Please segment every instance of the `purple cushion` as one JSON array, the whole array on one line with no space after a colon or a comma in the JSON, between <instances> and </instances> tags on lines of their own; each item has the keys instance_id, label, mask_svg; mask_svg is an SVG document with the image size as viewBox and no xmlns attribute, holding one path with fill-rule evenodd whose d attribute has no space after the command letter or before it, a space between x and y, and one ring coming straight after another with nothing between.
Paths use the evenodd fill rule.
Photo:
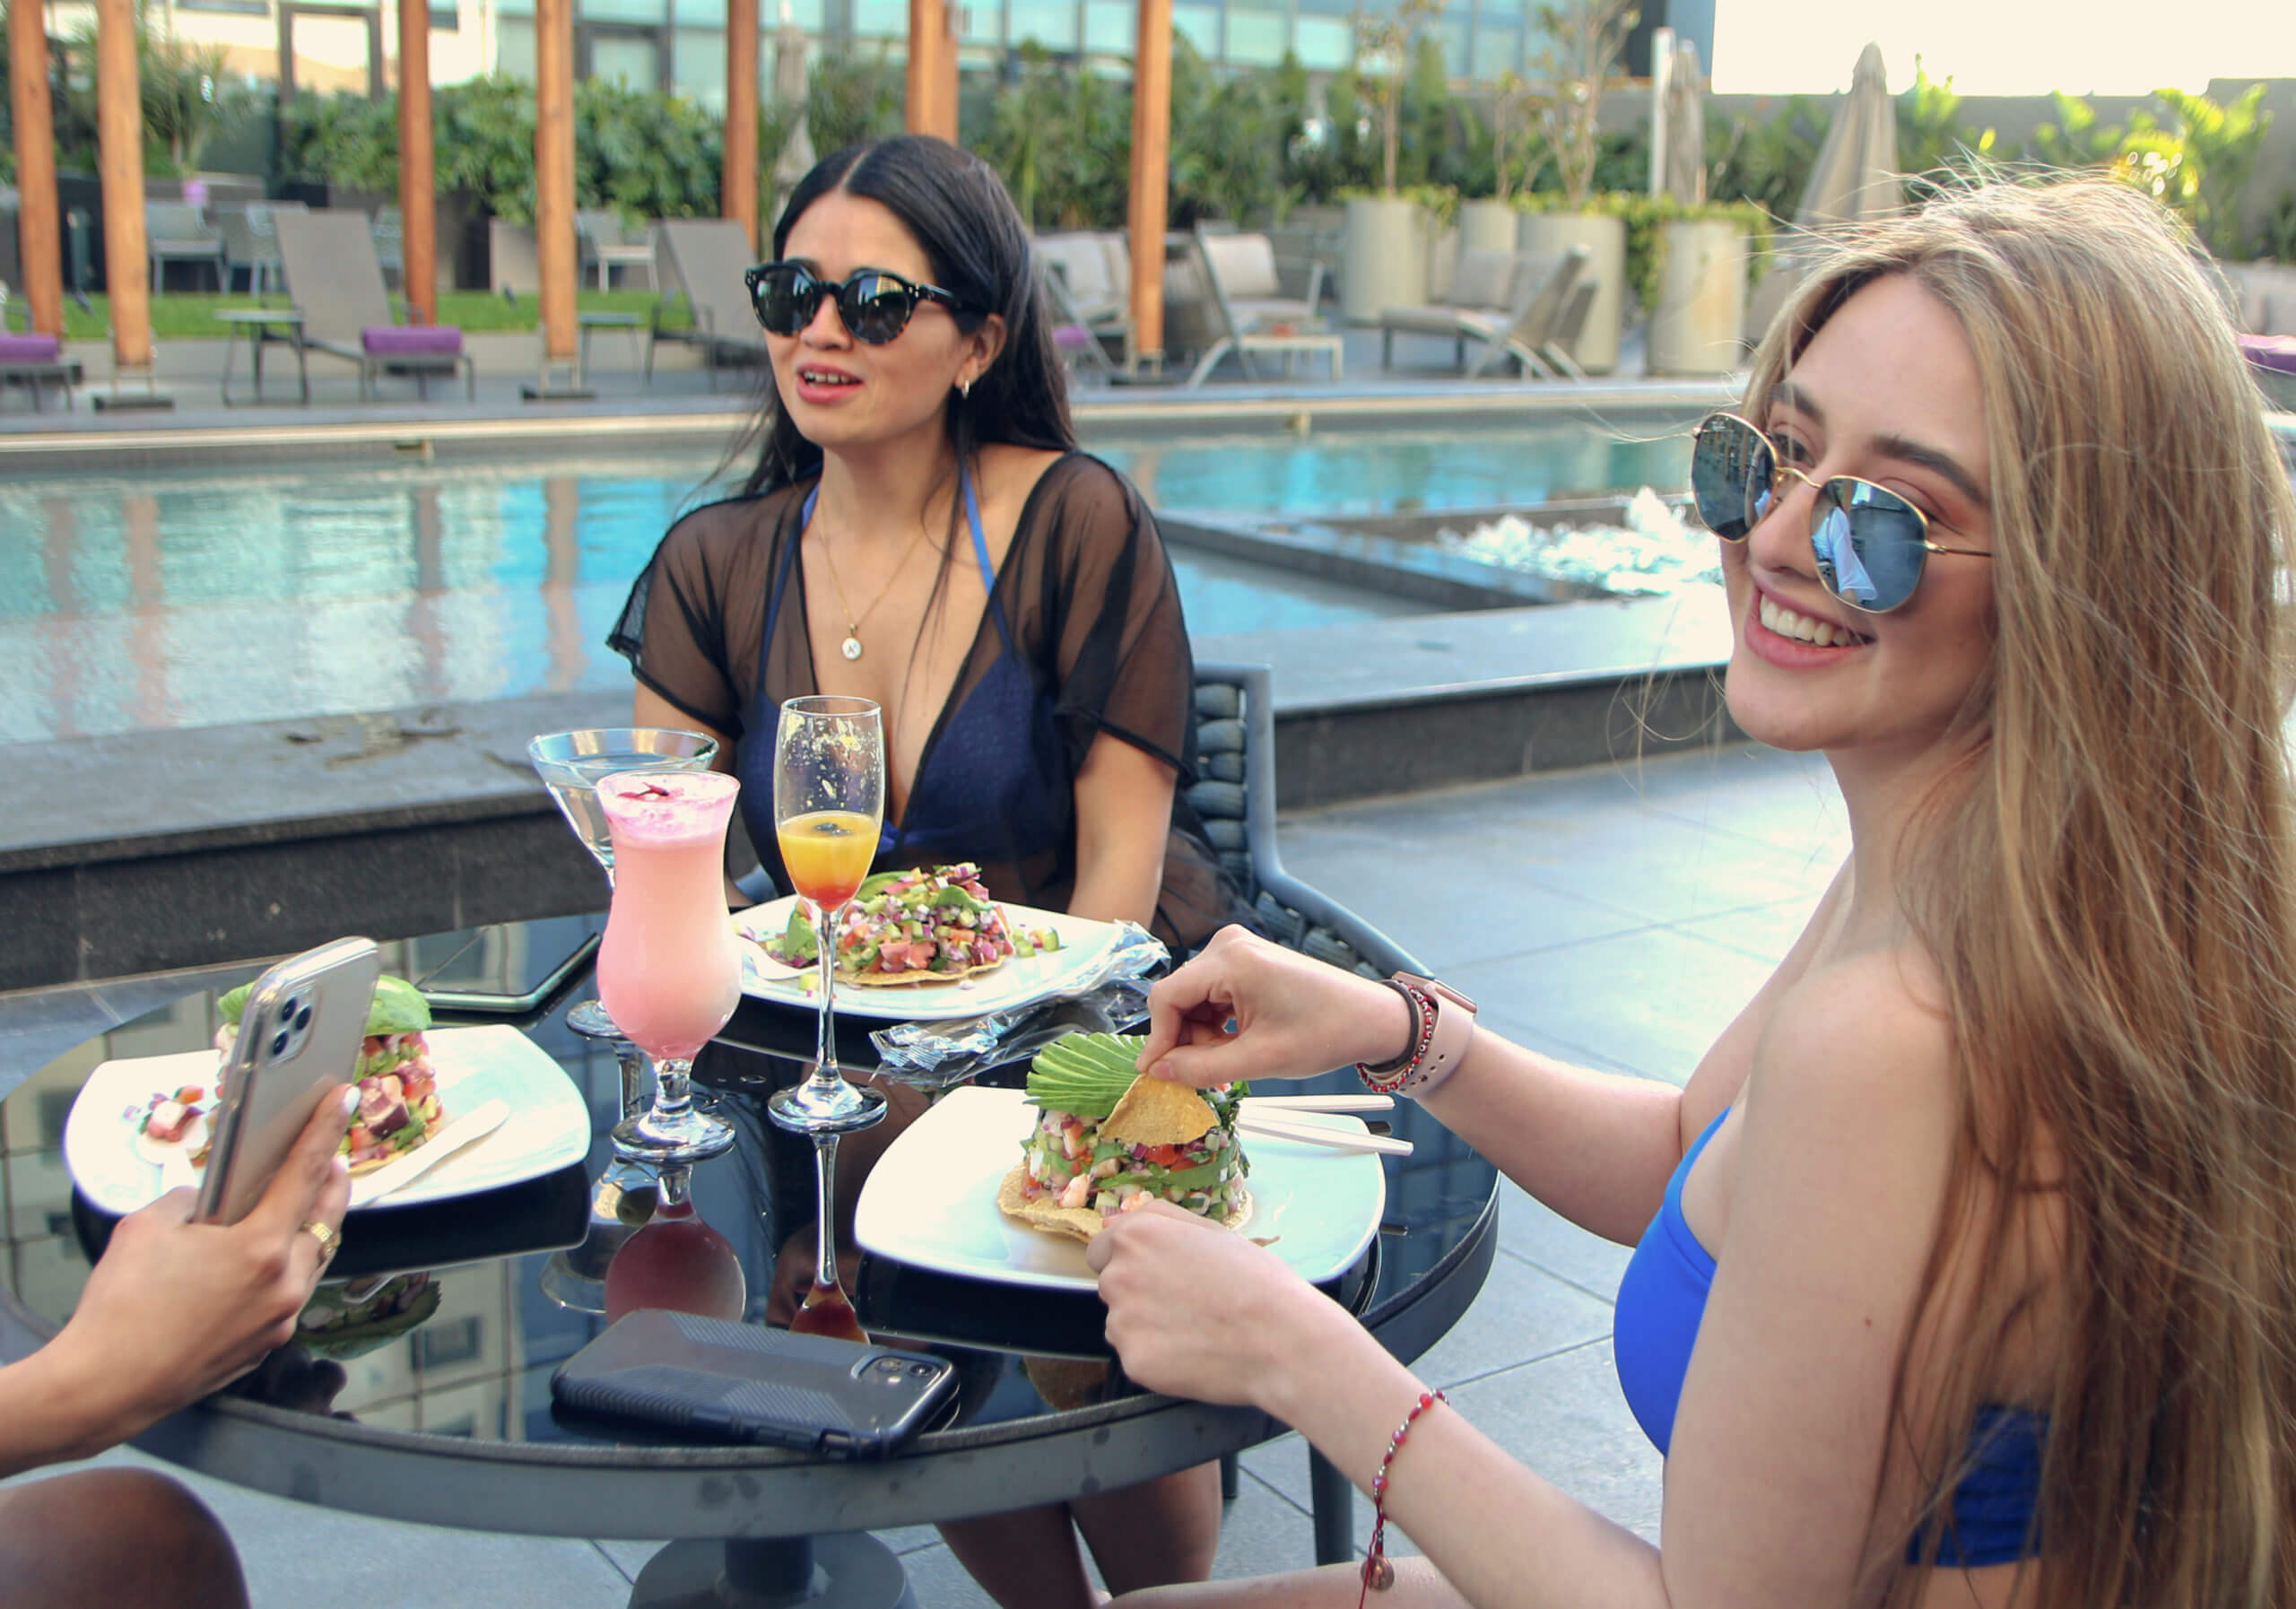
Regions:
<instances>
[{"instance_id":1,"label":"purple cushion","mask_svg":"<svg viewBox=\"0 0 2296 1609\"><path fill-rule=\"evenodd\" d=\"M2239 338L2240 348L2248 361L2256 368L2296 376L2296 336L2261 336L2242 335Z\"/></svg>"},{"instance_id":2,"label":"purple cushion","mask_svg":"<svg viewBox=\"0 0 2296 1609\"><path fill-rule=\"evenodd\" d=\"M16 334L0 333L0 362L53 362L59 357L60 340L53 335L36 334Z\"/></svg>"},{"instance_id":3,"label":"purple cushion","mask_svg":"<svg viewBox=\"0 0 2296 1609\"><path fill-rule=\"evenodd\" d=\"M1054 326L1053 335L1056 347L1064 350L1079 350L1091 344L1093 338L1090 331L1079 325L1066 324Z\"/></svg>"},{"instance_id":4,"label":"purple cushion","mask_svg":"<svg viewBox=\"0 0 2296 1609\"><path fill-rule=\"evenodd\" d=\"M462 352L463 336L459 328L449 326L367 326L361 331L363 349L370 354L391 356L455 356Z\"/></svg>"}]
</instances>

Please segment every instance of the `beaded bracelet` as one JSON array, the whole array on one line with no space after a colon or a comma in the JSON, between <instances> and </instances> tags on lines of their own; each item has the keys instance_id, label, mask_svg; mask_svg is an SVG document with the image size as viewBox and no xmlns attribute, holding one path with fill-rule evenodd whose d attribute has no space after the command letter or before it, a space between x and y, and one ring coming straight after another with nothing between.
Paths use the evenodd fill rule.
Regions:
<instances>
[{"instance_id":1,"label":"beaded bracelet","mask_svg":"<svg viewBox=\"0 0 2296 1609\"><path fill-rule=\"evenodd\" d=\"M1422 1393L1394 1434L1371 1485L1375 1509L1375 1523L1361 1574L1362 1589L1359 1594L1359 1609L1362 1608L1370 1590L1385 1591L1392 1586L1396 1571L1384 1552L1385 1495L1392 1465L1414 1424L1436 1402L1448 1402L1440 1389Z\"/></svg>"},{"instance_id":2,"label":"beaded bracelet","mask_svg":"<svg viewBox=\"0 0 2296 1609\"><path fill-rule=\"evenodd\" d=\"M1426 1053L1431 1037L1434 1016L1428 996L1408 985L1393 978L1378 980L1403 996L1412 1022L1405 1048L1396 1058L1376 1065L1356 1064L1358 1075L1368 1089L1377 1093L1392 1094L1403 1086Z\"/></svg>"}]
</instances>

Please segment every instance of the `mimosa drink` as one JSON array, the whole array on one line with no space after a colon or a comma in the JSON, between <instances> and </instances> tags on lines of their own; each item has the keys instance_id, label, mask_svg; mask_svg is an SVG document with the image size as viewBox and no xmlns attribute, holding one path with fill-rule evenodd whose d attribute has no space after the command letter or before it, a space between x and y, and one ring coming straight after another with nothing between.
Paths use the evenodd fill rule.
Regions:
<instances>
[{"instance_id":1,"label":"mimosa drink","mask_svg":"<svg viewBox=\"0 0 2296 1609\"><path fill-rule=\"evenodd\" d=\"M879 822L870 816L850 810L817 810L779 822L776 830L781 855L796 892L828 911L834 911L852 899L867 873L879 844Z\"/></svg>"}]
</instances>

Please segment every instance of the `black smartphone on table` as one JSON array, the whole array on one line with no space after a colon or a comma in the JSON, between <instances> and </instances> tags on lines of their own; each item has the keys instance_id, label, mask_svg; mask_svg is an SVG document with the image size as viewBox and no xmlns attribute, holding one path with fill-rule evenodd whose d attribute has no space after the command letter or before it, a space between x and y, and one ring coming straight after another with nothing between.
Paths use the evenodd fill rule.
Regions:
<instances>
[{"instance_id":1,"label":"black smartphone on table","mask_svg":"<svg viewBox=\"0 0 2296 1609\"><path fill-rule=\"evenodd\" d=\"M266 970L253 986L243 1008L237 1039L221 1064L213 1142L195 1215L203 1221L230 1223L244 1217L264 1193L328 1089L351 1081L357 1068L381 965L378 946L366 938L344 938L291 958Z\"/></svg>"},{"instance_id":2,"label":"black smartphone on table","mask_svg":"<svg viewBox=\"0 0 2296 1609\"><path fill-rule=\"evenodd\" d=\"M928 1354L658 1309L643 1309L623 1316L553 1372L551 1387L559 1404L582 1413L641 1420L685 1432L721 1436L842 1457L885 1457L916 1434L954 1388L954 1367L946 1360Z\"/></svg>"}]
</instances>

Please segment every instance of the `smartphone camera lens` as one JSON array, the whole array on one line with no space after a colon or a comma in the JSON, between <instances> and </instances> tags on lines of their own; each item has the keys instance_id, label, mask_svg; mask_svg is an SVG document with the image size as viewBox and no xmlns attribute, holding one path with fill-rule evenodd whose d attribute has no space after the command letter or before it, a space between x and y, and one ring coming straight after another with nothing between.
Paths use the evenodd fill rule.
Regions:
<instances>
[{"instance_id":1,"label":"smartphone camera lens","mask_svg":"<svg viewBox=\"0 0 2296 1609\"><path fill-rule=\"evenodd\" d=\"M308 1031L311 1018L311 1008L306 1004L296 1013L294 1024L295 1030L300 1032Z\"/></svg>"},{"instance_id":2,"label":"smartphone camera lens","mask_svg":"<svg viewBox=\"0 0 2296 1609\"><path fill-rule=\"evenodd\" d=\"M295 996L290 996L283 1002L281 1008L281 1017L283 1023L290 1022L295 1015L299 1003Z\"/></svg>"},{"instance_id":3,"label":"smartphone camera lens","mask_svg":"<svg viewBox=\"0 0 2296 1609\"><path fill-rule=\"evenodd\" d=\"M275 1057L283 1055L289 1041L288 1033L283 1031L274 1036L270 1045L270 1054Z\"/></svg>"}]
</instances>

